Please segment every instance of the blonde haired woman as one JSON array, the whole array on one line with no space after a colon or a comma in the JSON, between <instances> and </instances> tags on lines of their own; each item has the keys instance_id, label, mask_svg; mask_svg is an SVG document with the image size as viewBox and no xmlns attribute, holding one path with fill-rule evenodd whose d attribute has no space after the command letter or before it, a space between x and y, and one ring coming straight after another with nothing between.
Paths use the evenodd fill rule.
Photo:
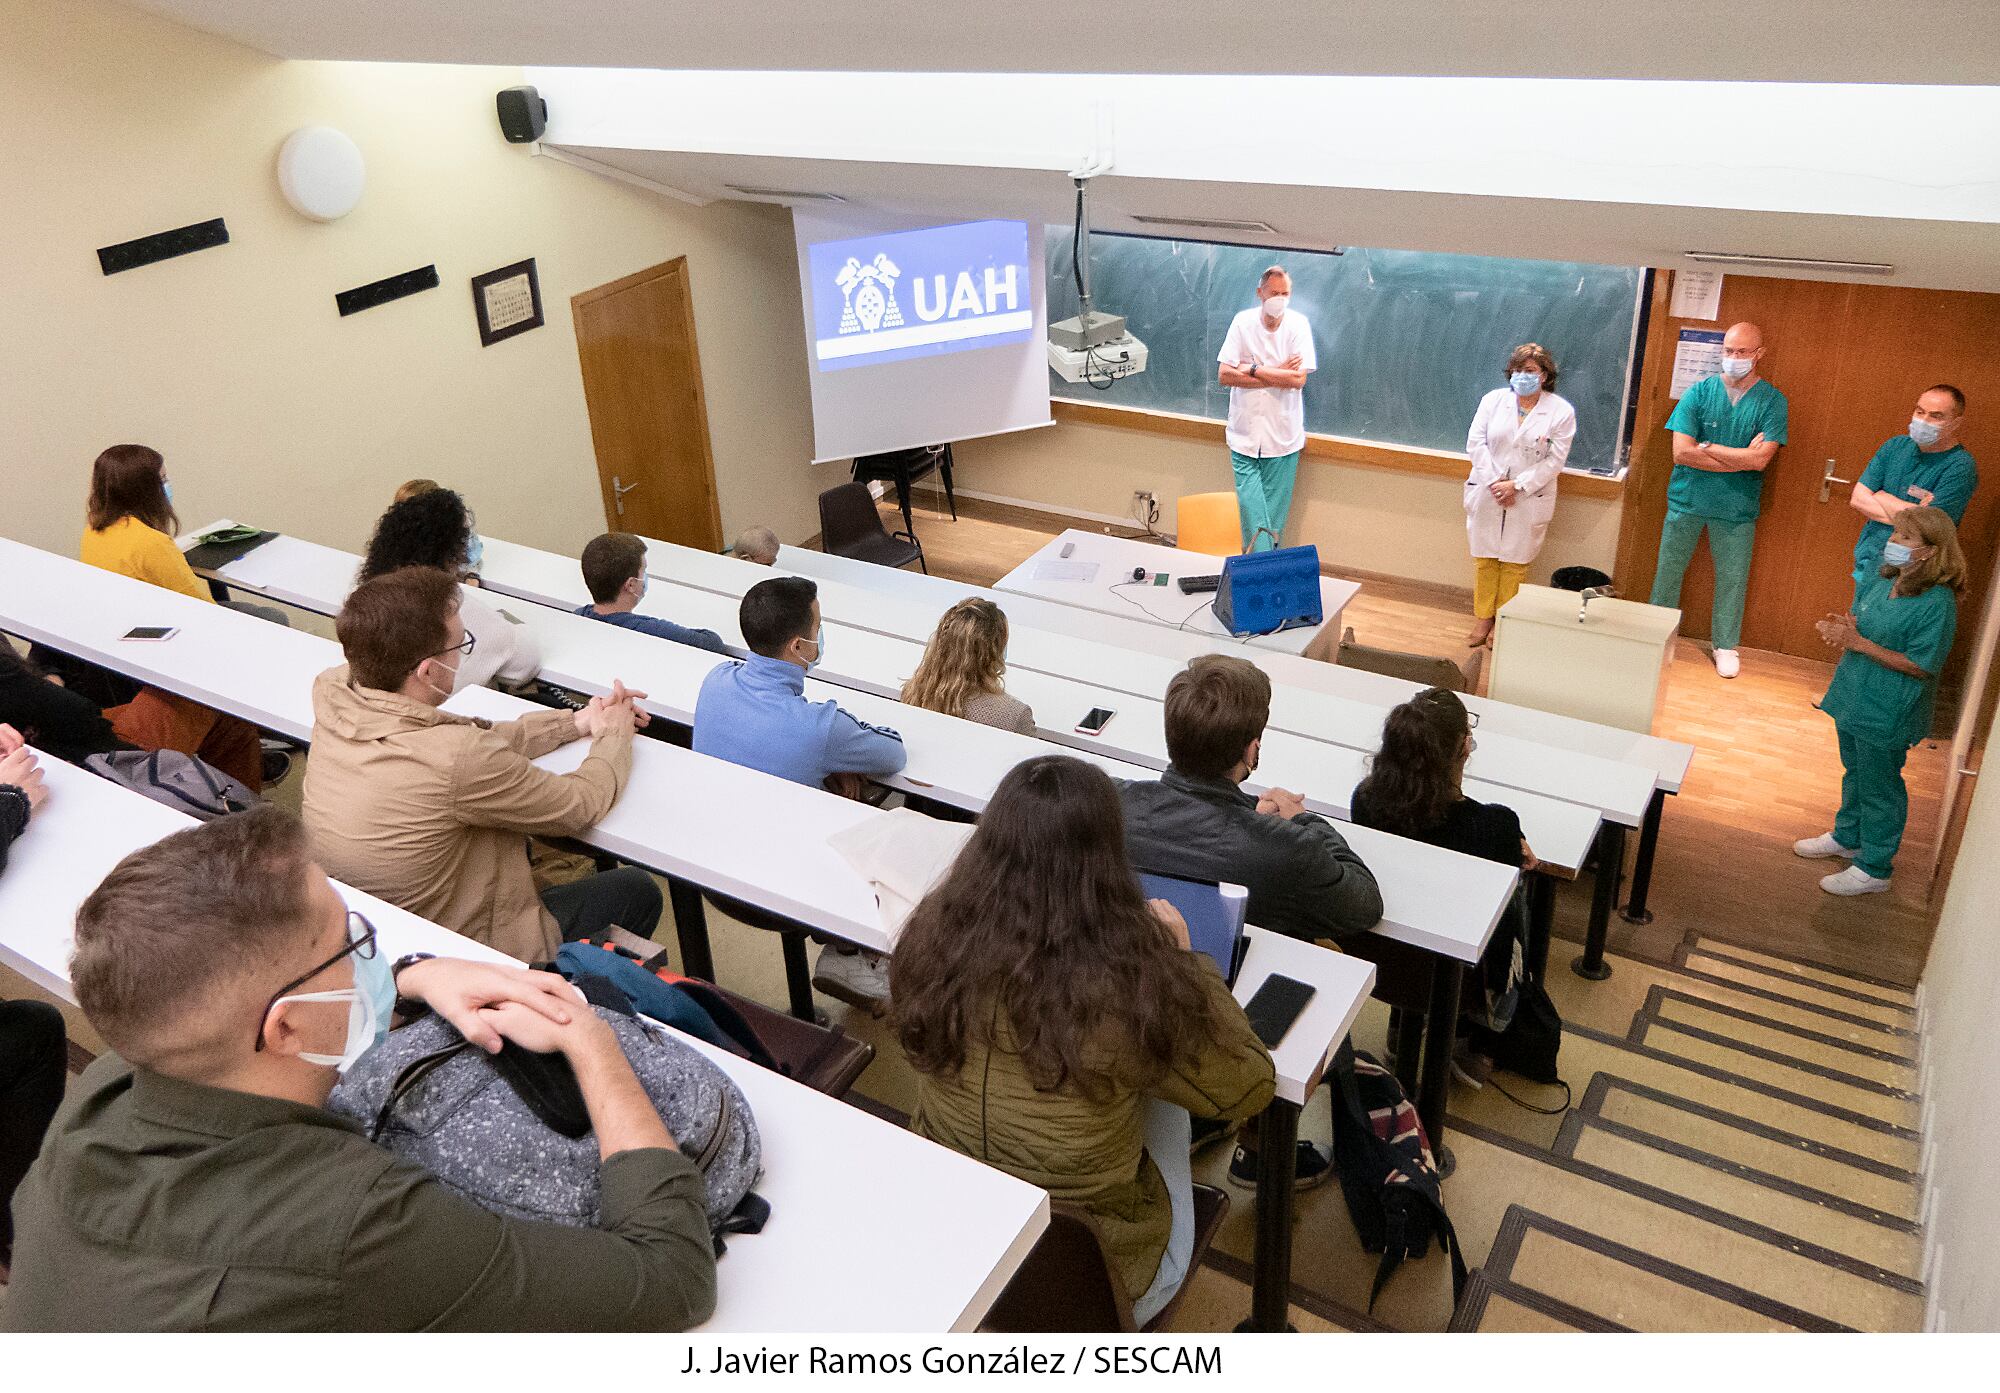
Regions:
<instances>
[{"instance_id":1,"label":"blonde haired woman","mask_svg":"<svg viewBox=\"0 0 2000 1393\"><path fill-rule=\"evenodd\" d=\"M900 696L904 703L1027 735L1037 733L1032 710L1027 704L1005 693L1003 682L1008 633L1007 617L992 601L970 597L955 604L941 618L914 675L905 683Z\"/></svg>"},{"instance_id":2,"label":"blonde haired woman","mask_svg":"<svg viewBox=\"0 0 2000 1393\"><path fill-rule=\"evenodd\" d=\"M1493 633L1495 612L1517 593L1529 566L1541 549L1555 506L1558 480L1574 438L1577 423L1572 405L1552 391L1559 373L1552 355L1539 343L1517 345L1506 361L1507 385L1484 396L1469 431L1467 449L1472 465L1463 491L1470 547L1475 563L1475 626L1466 639L1471 647L1485 644Z\"/></svg>"},{"instance_id":3,"label":"blonde haired woman","mask_svg":"<svg viewBox=\"0 0 2000 1393\"><path fill-rule=\"evenodd\" d=\"M1853 896L1886 891L1907 817L1907 792L1901 772L1909 749L1930 734L1937 682L1955 637L1958 595L1966 585L1966 566L1950 515L1935 506L1921 506L1898 512L1877 573L1864 578L1851 612L1822 619L1816 627L1824 642L1843 651L1831 684L1817 706L1835 721L1843 772L1841 805L1832 832L1795 843L1795 852L1805 858L1849 858L1850 866L1821 879L1821 888L1832 895Z\"/></svg>"}]
</instances>

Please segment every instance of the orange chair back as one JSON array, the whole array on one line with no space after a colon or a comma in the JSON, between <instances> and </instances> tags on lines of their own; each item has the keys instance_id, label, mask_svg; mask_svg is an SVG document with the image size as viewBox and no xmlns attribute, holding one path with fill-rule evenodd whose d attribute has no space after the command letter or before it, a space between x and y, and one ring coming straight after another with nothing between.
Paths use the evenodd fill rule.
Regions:
<instances>
[{"instance_id":1,"label":"orange chair back","mask_svg":"<svg viewBox=\"0 0 2000 1393\"><path fill-rule=\"evenodd\" d=\"M1176 544L1179 549L1222 556L1239 554L1242 549L1238 505L1233 490L1182 496L1178 499Z\"/></svg>"}]
</instances>

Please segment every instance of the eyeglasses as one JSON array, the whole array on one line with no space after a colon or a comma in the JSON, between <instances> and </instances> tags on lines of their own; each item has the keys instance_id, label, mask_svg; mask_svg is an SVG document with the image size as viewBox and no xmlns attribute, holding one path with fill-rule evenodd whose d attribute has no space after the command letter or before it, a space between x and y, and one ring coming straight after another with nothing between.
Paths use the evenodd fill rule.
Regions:
<instances>
[{"instance_id":1,"label":"eyeglasses","mask_svg":"<svg viewBox=\"0 0 2000 1393\"><path fill-rule=\"evenodd\" d=\"M364 959L373 959L376 953L376 930L370 921L359 912L349 911L346 917L347 943L341 950L303 975L290 981L270 998L259 1018L253 1051L261 1051L264 1023L278 1002L302 985L351 954Z\"/></svg>"},{"instance_id":2,"label":"eyeglasses","mask_svg":"<svg viewBox=\"0 0 2000 1393\"><path fill-rule=\"evenodd\" d=\"M1480 717L1478 712L1467 709L1466 714L1469 729L1476 729L1480 723Z\"/></svg>"},{"instance_id":3,"label":"eyeglasses","mask_svg":"<svg viewBox=\"0 0 2000 1393\"><path fill-rule=\"evenodd\" d=\"M476 649L476 635L468 630L460 643L428 656L435 657L441 657L447 654L455 653L469 657Z\"/></svg>"}]
</instances>

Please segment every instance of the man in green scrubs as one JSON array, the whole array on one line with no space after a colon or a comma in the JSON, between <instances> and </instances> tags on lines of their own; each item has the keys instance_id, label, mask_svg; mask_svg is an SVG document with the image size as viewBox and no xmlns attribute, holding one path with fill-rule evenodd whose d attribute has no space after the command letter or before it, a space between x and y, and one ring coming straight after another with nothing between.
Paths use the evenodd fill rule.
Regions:
<instances>
[{"instance_id":1,"label":"man in green scrubs","mask_svg":"<svg viewBox=\"0 0 2000 1393\"><path fill-rule=\"evenodd\" d=\"M1885 442L1876 452L1852 490L1850 505L1867 519L1854 549L1856 596L1878 567L1897 514L1915 506L1938 506L1959 525L1978 481L1974 459L1960 442L1965 410L1965 396L1957 387L1942 383L1919 394L1907 432Z\"/></svg>"},{"instance_id":2,"label":"man in green scrubs","mask_svg":"<svg viewBox=\"0 0 2000 1393\"><path fill-rule=\"evenodd\" d=\"M1752 323L1733 324L1723 339L1722 372L1699 380L1678 403L1665 426L1673 435L1674 467L1650 603L1678 609L1683 578L1701 534L1706 531L1716 574L1711 633L1713 659L1719 676L1732 679L1741 670L1737 651L1764 471L1787 439L1788 404L1783 394L1759 375L1757 365L1765 350L1760 329Z\"/></svg>"}]
</instances>

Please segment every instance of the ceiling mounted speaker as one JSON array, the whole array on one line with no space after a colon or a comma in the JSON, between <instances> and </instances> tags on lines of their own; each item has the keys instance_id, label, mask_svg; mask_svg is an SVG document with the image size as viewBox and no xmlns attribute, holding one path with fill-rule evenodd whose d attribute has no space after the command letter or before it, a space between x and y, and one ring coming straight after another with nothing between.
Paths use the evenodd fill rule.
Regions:
<instances>
[{"instance_id":1,"label":"ceiling mounted speaker","mask_svg":"<svg viewBox=\"0 0 2000 1393\"><path fill-rule=\"evenodd\" d=\"M365 182L365 164L359 147L341 131L325 126L308 126L291 133L278 154L278 180L283 197L294 210L307 218L324 222L336 220L351 211L360 198Z\"/></svg>"}]
</instances>

